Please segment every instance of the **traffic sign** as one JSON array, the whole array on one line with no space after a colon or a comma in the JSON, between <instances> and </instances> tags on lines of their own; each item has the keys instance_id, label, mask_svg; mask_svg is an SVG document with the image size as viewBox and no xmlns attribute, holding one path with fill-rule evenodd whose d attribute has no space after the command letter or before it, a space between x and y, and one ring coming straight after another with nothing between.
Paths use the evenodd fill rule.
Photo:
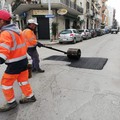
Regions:
<instances>
[{"instance_id":1,"label":"traffic sign","mask_svg":"<svg viewBox=\"0 0 120 120\"><path fill-rule=\"evenodd\" d=\"M49 14L44 16L47 18L54 18L56 16L52 14Z\"/></svg>"}]
</instances>

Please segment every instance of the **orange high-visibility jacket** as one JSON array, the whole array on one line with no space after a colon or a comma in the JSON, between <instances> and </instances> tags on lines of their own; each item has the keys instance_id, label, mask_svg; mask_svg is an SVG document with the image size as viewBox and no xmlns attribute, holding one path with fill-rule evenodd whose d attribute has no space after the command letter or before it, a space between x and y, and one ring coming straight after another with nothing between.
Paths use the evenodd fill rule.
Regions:
<instances>
[{"instance_id":1,"label":"orange high-visibility jacket","mask_svg":"<svg viewBox=\"0 0 120 120\"><path fill-rule=\"evenodd\" d=\"M22 35L22 32L21 35L18 35L17 33L10 31L5 30L7 31L2 31L0 35L0 57L4 59L5 61L5 63L9 63L16 62L22 60L26 58L26 54L27 48L26 43Z\"/></svg>"},{"instance_id":2,"label":"orange high-visibility jacket","mask_svg":"<svg viewBox=\"0 0 120 120\"><path fill-rule=\"evenodd\" d=\"M28 48L31 48L36 47L37 43L37 39L36 36L33 31L27 28L28 29L23 30L23 34L25 38L27 45Z\"/></svg>"},{"instance_id":3,"label":"orange high-visibility jacket","mask_svg":"<svg viewBox=\"0 0 120 120\"><path fill-rule=\"evenodd\" d=\"M6 69L5 73L12 74L18 74L23 71L27 69L28 60L27 59L27 47L26 42L23 36L21 31L19 29L15 24L9 24L11 25L7 25L3 27L2 27L0 35L0 62L1 60L1 59L5 61L5 65L6 64L9 66Z\"/></svg>"}]
</instances>

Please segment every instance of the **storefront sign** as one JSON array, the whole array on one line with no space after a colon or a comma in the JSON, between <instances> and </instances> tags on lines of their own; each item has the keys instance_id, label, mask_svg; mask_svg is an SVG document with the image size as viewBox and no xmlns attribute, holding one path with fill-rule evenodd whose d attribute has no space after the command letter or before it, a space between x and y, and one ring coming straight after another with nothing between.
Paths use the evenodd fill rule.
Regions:
<instances>
[{"instance_id":1,"label":"storefront sign","mask_svg":"<svg viewBox=\"0 0 120 120\"><path fill-rule=\"evenodd\" d=\"M67 14L67 10L65 9L61 9L57 10L57 12L59 15L63 15Z\"/></svg>"},{"instance_id":2,"label":"storefront sign","mask_svg":"<svg viewBox=\"0 0 120 120\"><path fill-rule=\"evenodd\" d=\"M48 10L33 10L33 15L47 15L48 14Z\"/></svg>"}]
</instances>

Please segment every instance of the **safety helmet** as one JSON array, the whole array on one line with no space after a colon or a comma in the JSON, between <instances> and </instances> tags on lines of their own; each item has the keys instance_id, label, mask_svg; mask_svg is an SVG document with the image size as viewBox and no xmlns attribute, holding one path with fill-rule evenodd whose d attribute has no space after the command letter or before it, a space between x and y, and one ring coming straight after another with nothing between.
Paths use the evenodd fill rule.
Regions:
<instances>
[{"instance_id":1,"label":"safety helmet","mask_svg":"<svg viewBox=\"0 0 120 120\"><path fill-rule=\"evenodd\" d=\"M37 20L32 19L29 19L27 23L29 24L32 23L36 25L37 25L39 24L35 21Z\"/></svg>"},{"instance_id":2,"label":"safety helmet","mask_svg":"<svg viewBox=\"0 0 120 120\"><path fill-rule=\"evenodd\" d=\"M10 21L11 19L11 14L6 10L0 10L0 19L7 21Z\"/></svg>"}]
</instances>

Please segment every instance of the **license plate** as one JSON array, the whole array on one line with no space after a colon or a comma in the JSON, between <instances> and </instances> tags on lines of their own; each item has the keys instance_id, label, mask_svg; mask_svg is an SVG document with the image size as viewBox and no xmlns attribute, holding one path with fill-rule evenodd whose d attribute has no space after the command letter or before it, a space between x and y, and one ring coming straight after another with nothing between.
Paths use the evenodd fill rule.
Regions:
<instances>
[{"instance_id":1,"label":"license plate","mask_svg":"<svg viewBox=\"0 0 120 120\"><path fill-rule=\"evenodd\" d=\"M63 39L65 41L68 39Z\"/></svg>"}]
</instances>

